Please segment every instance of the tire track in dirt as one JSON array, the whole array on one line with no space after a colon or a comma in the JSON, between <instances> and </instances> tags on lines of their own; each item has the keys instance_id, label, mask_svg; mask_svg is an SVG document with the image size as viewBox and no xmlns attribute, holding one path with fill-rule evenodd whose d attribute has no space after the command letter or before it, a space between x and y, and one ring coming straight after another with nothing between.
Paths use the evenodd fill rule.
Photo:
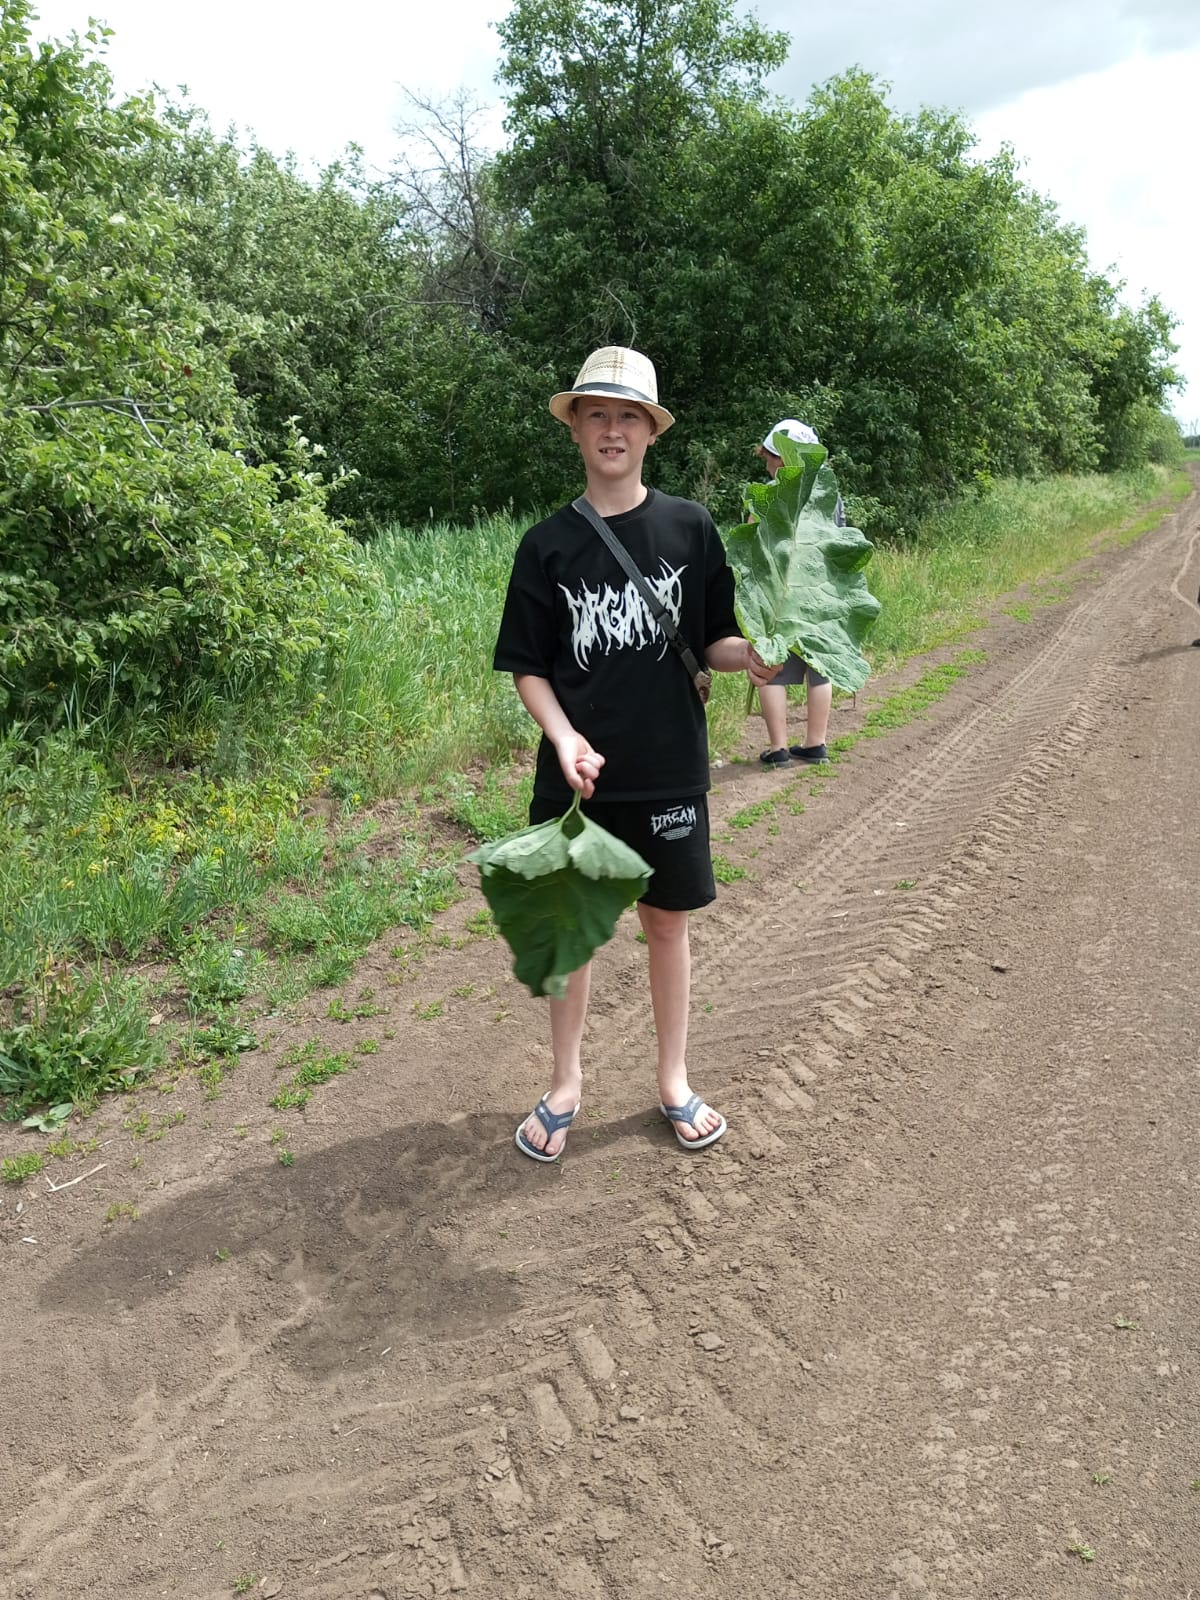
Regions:
<instances>
[{"instance_id":1,"label":"tire track in dirt","mask_svg":"<svg viewBox=\"0 0 1200 1600\"><path fill-rule=\"evenodd\" d=\"M875 982L863 981L859 1007L869 1007L911 976L903 956L926 950L971 893L987 891L996 866L1033 815L1056 774L1100 724L1090 707L1097 696L1115 687L1121 674L1102 629L1126 606L1138 576L1150 573L1155 552L1143 548L1122 572L1076 608L1053 639L1004 690L998 705L978 711L925 759L886 809L892 820L917 825L902 843L900 857L925 870L958 841L947 867L931 872L922 895L906 902L903 915L855 932L859 959L847 978L835 944L825 960L843 973L827 990L843 994L869 971ZM714 1220L731 1207L732 1191L718 1180L722 1168L741 1164L713 1161L666 1231L684 1263L690 1264L689 1287L699 1301L717 1307L742 1352L751 1351L785 1372L793 1366L792 1341L759 1323L744 1296L712 1293L714 1274L704 1265L692 1237L698 1200ZM838 867L871 847L876 823L874 817L862 821L821 864L819 886L798 908L807 924L841 900ZM653 1231L634 1269L659 1323L679 1322L678 1313L662 1301L664 1235ZM834 1058L846 1041L866 1037L870 1022L829 1004L818 1031ZM667 1390L689 1346L676 1337L654 1367L638 1352L643 1384ZM758 1112L762 1143L777 1158L785 1147L766 1122L805 1105L784 1087ZM745 1431L754 1424L753 1380L718 1425L745 1448ZM775 948L782 942L774 908L722 949L722 957L744 953L769 916ZM758 1230L759 1248L772 1273L788 1266L777 1259L783 1225ZM792 1055L783 1070L802 1069L795 1090L813 1100L814 1069ZM877 874L888 876L898 855L885 834L872 864ZM622 1362L634 1360L627 1347L610 1338ZM579 1520L586 1520L590 1496L579 1496ZM768 988L783 976L778 967L765 973ZM698 1527L704 1526L703 1511L687 1506ZM1020 722L1020 737L996 735ZM526 1481L527 1498L537 1474L536 1462ZM1041 735L1031 746L1030 725Z\"/></svg>"},{"instance_id":2,"label":"tire track in dirt","mask_svg":"<svg viewBox=\"0 0 1200 1600\"><path fill-rule=\"evenodd\" d=\"M838 994L862 980L861 1008L868 1009L911 975L904 956L927 950L952 916L965 910L971 898L989 892L996 870L1019 840L1027 850L1029 831L1057 774L1101 725L1093 705L1118 687L1123 669L1110 648L1110 625L1151 582L1158 549L1144 546L1105 584L1075 608L1047 646L1004 688L995 705L979 710L929 754L884 809L886 819L911 825L902 843L877 832L878 817L864 818L808 876L818 881L801 906L791 903L794 929L830 915L842 897L839 869L867 853L875 875L890 876L898 864L913 864L925 877L923 893L907 900L902 915L856 931L858 958L848 975L830 928L825 960L842 975L826 989ZM772 909L722 943L723 971L737 971L769 917L772 922L771 950L786 947L788 924ZM827 1004L816 1030L831 1052L867 1036L871 1019ZM743 1298L715 1297L731 1327L741 1323L739 1349L773 1348ZM797 1103L785 1091L759 1113L764 1143L777 1159L785 1146L765 1125L771 1117L787 1116ZM758 1230L758 1242L773 1271L783 1270L779 1227ZM776 988L786 975L786 958L754 956L766 989ZM805 1067L796 1088L812 1100L816 1074L800 1050L785 1058L783 1069ZM689 1280L699 1299L712 1304L713 1273L700 1264ZM700 1179L700 1197L715 1209L729 1204L729 1191ZM755 1408L743 1399L732 1426L744 1429ZM687 1240L687 1218L681 1213L672 1233ZM756 1096L752 1089L739 1108L739 1119ZM649 1263L650 1281L660 1282L658 1263ZM673 1367L680 1361L678 1339L668 1360ZM774 1365L786 1365L775 1345ZM821 1011L822 991L818 986L814 1002ZM735 1045L733 1034L716 1041Z\"/></svg>"}]
</instances>

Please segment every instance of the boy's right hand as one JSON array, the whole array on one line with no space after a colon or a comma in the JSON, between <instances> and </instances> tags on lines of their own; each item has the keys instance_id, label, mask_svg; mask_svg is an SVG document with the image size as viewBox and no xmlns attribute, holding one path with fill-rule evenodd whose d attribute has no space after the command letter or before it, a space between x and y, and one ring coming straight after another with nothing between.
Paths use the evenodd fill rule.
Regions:
<instances>
[{"instance_id":1,"label":"boy's right hand","mask_svg":"<svg viewBox=\"0 0 1200 1600\"><path fill-rule=\"evenodd\" d=\"M556 743L555 747L563 774L570 787L581 792L584 799L590 799L594 793L595 783L605 762L605 757L594 750L587 739L576 733L571 733Z\"/></svg>"}]
</instances>

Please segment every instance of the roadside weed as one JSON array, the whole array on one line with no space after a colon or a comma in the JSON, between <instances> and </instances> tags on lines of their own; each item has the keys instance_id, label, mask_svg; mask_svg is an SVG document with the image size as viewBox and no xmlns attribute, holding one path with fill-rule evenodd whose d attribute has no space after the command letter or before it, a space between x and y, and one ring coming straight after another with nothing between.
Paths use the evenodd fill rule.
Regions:
<instances>
[{"instance_id":1,"label":"roadside weed","mask_svg":"<svg viewBox=\"0 0 1200 1600\"><path fill-rule=\"evenodd\" d=\"M479 783L458 776L448 780L446 807L448 815L479 842L487 842L527 827L530 800L532 793L532 773L511 768L503 772L489 766Z\"/></svg>"},{"instance_id":2,"label":"roadside weed","mask_svg":"<svg viewBox=\"0 0 1200 1600\"><path fill-rule=\"evenodd\" d=\"M747 869L736 865L722 854L714 853L712 859L714 876L717 882L728 885L747 877L748 873Z\"/></svg>"},{"instance_id":3,"label":"roadside weed","mask_svg":"<svg viewBox=\"0 0 1200 1600\"><path fill-rule=\"evenodd\" d=\"M747 829L765 818L774 817L777 805L776 797L771 794L743 808L727 819L727 826L739 830Z\"/></svg>"},{"instance_id":4,"label":"roadside weed","mask_svg":"<svg viewBox=\"0 0 1200 1600\"><path fill-rule=\"evenodd\" d=\"M132 977L112 978L100 972L78 973L51 962L16 1007L13 1023L0 1030L0 1098L7 1098L18 1112L34 1105L89 1104L107 1090L131 1087L136 1077L154 1069L163 1057L162 1047L152 1035L145 1003L145 985Z\"/></svg>"},{"instance_id":5,"label":"roadside weed","mask_svg":"<svg viewBox=\"0 0 1200 1600\"><path fill-rule=\"evenodd\" d=\"M75 1108L71 1101L48 1107L45 1111L32 1114L24 1118L21 1124L23 1128L36 1130L43 1133L50 1133L55 1131L68 1119Z\"/></svg>"},{"instance_id":6,"label":"roadside weed","mask_svg":"<svg viewBox=\"0 0 1200 1600\"><path fill-rule=\"evenodd\" d=\"M349 1008L339 996L329 1002L326 1012L327 1017L333 1020L344 1022L369 1018L386 1012L388 1007L373 1003L374 989L365 989L360 992L359 1001Z\"/></svg>"},{"instance_id":7,"label":"roadside weed","mask_svg":"<svg viewBox=\"0 0 1200 1600\"><path fill-rule=\"evenodd\" d=\"M313 1089L355 1066L350 1052L327 1052L322 1050L318 1040L310 1040L306 1045L298 1047L289 1053L282 1065L296 1067L287 1084L280 1088L268 1103L273 1109L302 1109L309 1101Z\"/></svg>"},{"instance_id":8,"label":"roadside weed","mask_svg":"<svg viewBox=\"0 0 1200 1600\"><path fill-rule=\"evenodd\" d=\"M0 1164L0 1181L8 1183L20 1183L40 1172L45 1164L44 1158L40 1153L27 1152L16 1157L4 1159Z\"/></svg>"},{"instance_id":9,"label":"roadside weed","mask_svg":"<svg viewBox=\"0 0 1200 1600\"><path fill-rule=\"evenodd\" d=\"M261 963L261 954L243 948L247 930L238 926L229 941L197 937L186 946L179 959L180 972L190 1004L196 1009L243 999L252 987L256 970Z\"/></svg>"}]
</instances>

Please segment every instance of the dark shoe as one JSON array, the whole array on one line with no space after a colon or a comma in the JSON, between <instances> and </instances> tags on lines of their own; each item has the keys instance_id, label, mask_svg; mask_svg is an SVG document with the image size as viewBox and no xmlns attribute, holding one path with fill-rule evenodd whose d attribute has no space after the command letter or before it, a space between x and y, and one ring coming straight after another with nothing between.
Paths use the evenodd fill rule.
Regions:
<instances>
[{"instance_id":1,"label":"dark shoe","mask_svg":"<svg viewBox=\"0 0 1200 1600\"><path fill-rule=\"evenodd\" d=\"M791 757L787 749L770 749L762 751L759 758L762 764L769 766L780 766L790 764Z\"/></svg>"},{"instance_id":2,"label":"dark shoe","mask_svg":"<svg viewBox=\"0 0 1200 1600\"><path fill-rule=\"evenodd\" d=\"M816 764L828 760L826 744L822 743L814 746L806 746L794 745L789 747L789 755L797 761L807 764Z\"/></svg>"}]
</instances>

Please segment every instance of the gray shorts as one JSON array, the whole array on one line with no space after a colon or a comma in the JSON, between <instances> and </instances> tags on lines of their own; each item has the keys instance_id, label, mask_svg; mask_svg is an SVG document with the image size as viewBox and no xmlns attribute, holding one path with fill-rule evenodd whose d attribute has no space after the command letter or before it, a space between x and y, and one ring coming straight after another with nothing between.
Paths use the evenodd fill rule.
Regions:
<instances>
[{"instance_id":1,"label":"gray shorts","mask_svg":"<svg viewBox=\"0 0 1200 1600\"><path fill-rule=\"evenodd\" d=\"M793 653L789 653L787 660L780 672L772 681L773 685L794 686L807 682L809 690L828 684L830 680Z\"/></svg>"},{"instance_id":2,"label":"gray shorts","mask_svg":"<svg viewBox=\"0 0 1200 1600\"><path fill-rule=\"evenodd\" d=\"M674 800L582 801L581 812L635 850L654 871L640 902L668 911L699 909L717 898L711 857L708 801L705 793ZM530 808L530 822L532 826L562 816L567 803L534 795Z\"/></svg>"}]
</instances>

